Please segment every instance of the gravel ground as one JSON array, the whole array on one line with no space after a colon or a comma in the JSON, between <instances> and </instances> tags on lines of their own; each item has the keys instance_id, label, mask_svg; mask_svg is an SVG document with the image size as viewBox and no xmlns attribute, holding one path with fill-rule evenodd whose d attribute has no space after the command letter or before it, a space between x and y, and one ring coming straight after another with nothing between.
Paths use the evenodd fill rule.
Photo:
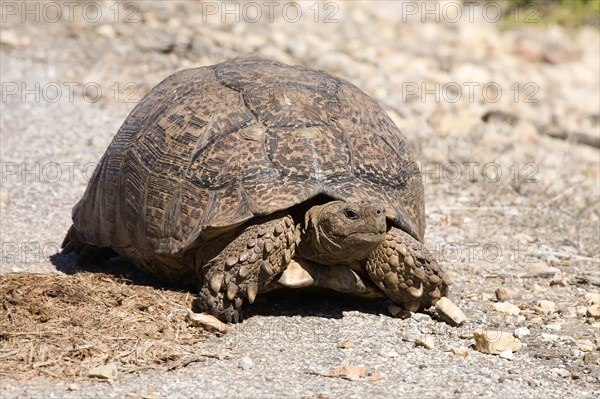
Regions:
<instances>
[{"instance_id":1,"label":"gravel ground","mask_svg":"<svg viewBox=\"0 0 600 399\"><path fill-rule=\"evenodd\" d=\"M465 312L470 320L457 329L423 315L393 319L383 305L338 298L273 297L253 308L254 315L222 337L210 338L199 361L176 371L145 371L106 383L89 380L0 380L0 397L345 397L595 397L600 391L600 324L599 320L600 252L599 202L600 36L597 28L585 27L574 30L528 23L509 28L495 19L496 6L465 6L453 1L437 3L438 14L426 14L435 3L410 2L275 2L258 10L253 4L212 2L3 2L0 44L2 92L1 132L2 186L0 193L1 231L1 272L58 272L48 257L55 253L70 224L70 209L82 194L92 170L128 112L151 87L176 70L215 63L250 52L285 62L331 71L353 82L382 104L407 137L424 174L428 220L426 240L453 280L450 296ZM504 357L481 353L473 348L474 329L501 329L521 336L523 348ZM345 365L363 366L370 377L335 378L318 375ZM467 356L454 355L450 348L465 348ZM431 350L419 344L428 337L434 342Z\"/></svg>"}]
</instances>

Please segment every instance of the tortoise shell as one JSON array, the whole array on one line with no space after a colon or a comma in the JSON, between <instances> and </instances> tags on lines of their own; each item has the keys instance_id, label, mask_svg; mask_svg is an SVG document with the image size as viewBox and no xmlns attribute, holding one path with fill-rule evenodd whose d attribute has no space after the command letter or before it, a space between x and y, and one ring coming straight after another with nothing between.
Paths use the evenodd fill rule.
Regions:
<instances>
[{"instance_id":1,"label":"tortoise shell","mask_svg":"<svg viewBox=\"0 0 600 399\"><path fill-rule=\"evenodd\" d=\"M287 209L321 195L348 201L368 201L383 205L389 222L422 241L425 226L423 186L418 166L408 152L404 137L383 109L371 98L351 83L325 72L258 58L240 58L211 66L184 70L168 77L151 90L128 116L103 156L91 179L83 197L73 209L74 226L87 243L100 247L131 249L137 253L173 255L181 253L201 240L215 237L254 218Z\"/></svg>"}]
</instances>

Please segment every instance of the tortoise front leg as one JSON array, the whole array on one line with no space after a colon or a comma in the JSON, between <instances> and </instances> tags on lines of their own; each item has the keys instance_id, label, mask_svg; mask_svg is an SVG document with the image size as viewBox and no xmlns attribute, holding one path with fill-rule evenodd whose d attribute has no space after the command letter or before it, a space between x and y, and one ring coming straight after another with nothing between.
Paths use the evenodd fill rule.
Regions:
<instances>
[{"instance_id":1,"label":"tortoise front leg","mask_svg":"<svg viewBox=\"0 0 600 399\"><path fill-rule=\"evenodd\" d=\"M435 304L441 297L447 294L449 280L443 271L424 245L400 229L392 228L387 234L385 240L365 260L365 268L373 282L386 294L389 299L411 311L421 310Z\"/></svg>"},{"instance_id":2,"label":"tortoise front leg","mask_svg":"<svg viewBox=\"0 0 600 399\"><path fill-rule=\"evenodd\" d=\"M252 304L256 296L270 282L285 269L294 255L298 237L292 216L288 215L248 227L225 247L222 252L202 266L201 270L196 270L197 277L202 283L196 303L202 311L208 312L223 321L232 322L238 322L242 320L242 305L245 298Z\"/></svg>"}]
</instances>

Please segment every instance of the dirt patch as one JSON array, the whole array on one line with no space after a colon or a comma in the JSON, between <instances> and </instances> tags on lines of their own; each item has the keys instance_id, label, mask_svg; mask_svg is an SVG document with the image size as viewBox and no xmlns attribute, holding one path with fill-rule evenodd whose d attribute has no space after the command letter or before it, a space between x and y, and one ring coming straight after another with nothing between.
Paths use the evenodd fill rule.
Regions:
<instances>
[{"instance_id":1,"label":"dirt patch","mask_svg":"<svg viewBox=\"0 0 600 399\"><path fill-rule=\"evenodd\" d=\"M19 274L12 273L0 276L0 295L3 299L0 320L0 374L18 379L27 379L34 376L67 377L85 377L92 368L112 362L117 363L119 372L130 373L144 369L161 367L174 368L189 361L207 336L206 331L188 326L186 319L191 298L191 293L157 289L152 287L132 285L128 280L104 274L83 272L70 276L47 275L27 273Z\"/></svg>"}]
</instances>

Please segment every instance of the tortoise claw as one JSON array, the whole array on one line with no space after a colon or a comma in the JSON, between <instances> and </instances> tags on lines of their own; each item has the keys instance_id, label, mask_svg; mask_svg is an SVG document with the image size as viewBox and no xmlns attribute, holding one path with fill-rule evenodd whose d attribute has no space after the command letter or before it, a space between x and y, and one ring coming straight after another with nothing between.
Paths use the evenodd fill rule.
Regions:
<instances>
[{"instance_id":1,"label":"tortoise claw","mask_svg":"<svg viewBox=\"0 0 600 399\"><path fill-rule=\"evenodd\" d=\"M250 226L229 243L222 252L203 266L202 286L199 293L197 304L200 310L209 313L222 320L235 323L243 319L242 308L246 298L249 303L253 303L258 293L278 275L285 269L295 250L295 228L290 216L286 215L279 218L273 219L260 224ZM282 234L290 230L293 234ZM290 235L293 240L288 239Z\"/></svg>"},{"instance_id":2,"label":"tortoise claw","mask_svg":"<svg viewBox=\"0 0 600 399\"><path fill-rule=\"evenodd\" d=\"M394 303L398 304L411 311L417 311L433 305L442 296L446 295L448 289L449 281L445 274L424 246L408 234L396 228L392 228L387 234L386 239L365 261L365 268L371 279Z\"/></svg>"}]
</instances>

